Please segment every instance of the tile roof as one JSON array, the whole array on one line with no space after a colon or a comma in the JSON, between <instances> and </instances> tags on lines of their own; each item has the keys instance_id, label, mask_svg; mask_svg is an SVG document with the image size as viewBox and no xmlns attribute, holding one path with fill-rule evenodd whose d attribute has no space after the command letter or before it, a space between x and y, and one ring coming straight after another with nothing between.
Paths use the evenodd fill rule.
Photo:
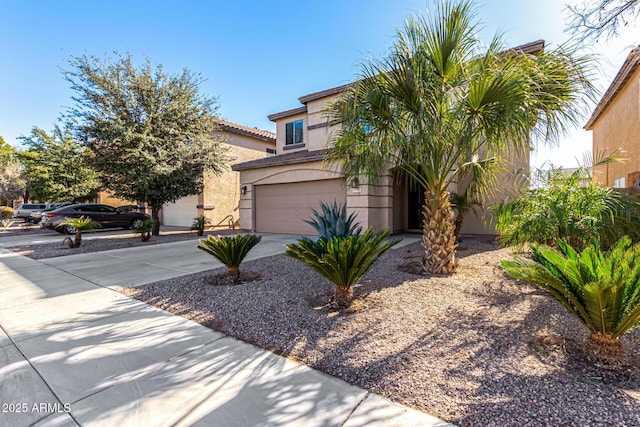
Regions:
<instances>
[{"instance_id":1,"label":"tile roof","mask_svg":"<svg viewBox=\"0 0 640 427\"><path fill-rule=\"evenodd\" d=\"M631 51L624 63L611 84L597 105L594 111L584 127L587 130L591 130L594 124L600 116L603 113L626 83L631 76L633 74L640 64L640 45Z\"/></svg>"},{"instance_id":2,"label":"tile roof","mask_svg":"<svg viewBox=\"0 0 640 427\"><path fill-rule=\"evenodd\" d=\"M545 45L545 41L542 39L540 39L535 41L524 44L508 49L507 52L511 52L522 53L533 55L539 52L543 49Z\"/></svg>"},{"instance_id":3,"label":"tile roof","mask_svg":"<svg viewBox=\"0 0 640 427\"><path fill-rule=\"evenodd\" d=\"M309 151L308 150L278 155L240 163L232 165L232 171L238 171L265 168L269 167L294 164L311 162L323 160L326 153L327 149Z\"/></svg>"},{"instance_id":4,"label":"tile roof","mask_svg":"<svg viewBox=\"0 0 640 427\"><path fill-rule=\"evenodd\" d=\"M241 125L236 123L221 119L217 119L218 124L221 129L226 131L248 136L254 137L261 140L274 143L275 145L276 139L276 134L268 131L257 128L253 128Z\"/></svg>"}]
</instances>

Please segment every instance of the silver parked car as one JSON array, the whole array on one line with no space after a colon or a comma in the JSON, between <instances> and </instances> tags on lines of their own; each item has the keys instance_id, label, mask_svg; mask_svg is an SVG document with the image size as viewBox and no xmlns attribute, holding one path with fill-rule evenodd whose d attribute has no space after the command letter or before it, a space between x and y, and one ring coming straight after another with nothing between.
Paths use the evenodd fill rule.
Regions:
<instances>
[{"instance_id":1,"label":"silver parked car","mask_svg":"<svg viewBox=\"0 0 640 427\"><path fill-rule=\"evenodd\" d=\"M26 203L24 204L19 204L17 208L14 211L13 218L21 219L28 222L30 217L30 215L33 211L46 209L49 205L45 203Z\"/></svg>"}]
</instances>

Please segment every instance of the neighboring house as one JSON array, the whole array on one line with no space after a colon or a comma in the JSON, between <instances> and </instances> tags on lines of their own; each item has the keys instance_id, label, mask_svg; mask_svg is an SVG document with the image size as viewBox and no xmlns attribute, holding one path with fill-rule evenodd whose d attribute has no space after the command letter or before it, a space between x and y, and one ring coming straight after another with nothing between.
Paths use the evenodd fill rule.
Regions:
<instances>
[{"instance_id":1,"label":"neighboring house","mask_svg":"<svg viewBox=\"0 0 640 427\"><path fill-rule=\"evenodd\" d=\"M207 174L204 178L204 191L200 194L182 198L173 203L165 204L160 214L161 221L163 225L188 227L192 225L194 218L203 215L209 219L211 225L227 226L231 223L238 228L240 195L241 190L239 173L229 170L218 176ZM263 158L275 154L276 138L274 133L263 130L249 127L223 120L219 120L219 131L225 138L225 145L229 147L229 154L233 162L245 162L251 160ZM108 192L101 192L97 201L115 206L135 203L128 201L114 198Z\"/></svg>"},{"instance_id":2,"label":"neighboring house","mask_svg":"<svg viewBox=\"0 0 640 427\"><path fill-rule=\"evenodd\" d=\"M317 209L321 201L345 203L349 212L357 212L357 219L365 228L370 226L377 230L389 228L395 233L421 229L421 209L425 193L417 188L410 188L403 182L397 182L390 172L371 183L357 181L346 183L340 174L337 164L324 165L323 160L333 128L328 125L324 110L328 103L335 99L351 85L347 84L300 97L301 107L273 114L267 117L276 124L276 156L235 164L232 170L240 172L240 184L243 189L240 202L240 224L242 228L259 232L302 234L314 234L312 227L304 222L312 216L312 208ZM466 216L462 232L468 234L496 234L492 226L486 226L481 218L471 213ZM511 162L511 169L529 170L529 158L527 154ZM540 41L530 47L535 51L540 50ZM520 49L528 52L526 45Z\"/></svg>"},{"instance_id":3,"label":"neighboring house","mask_svg":"<svg viewBox=\"0 0 640 427\"><path fill-rule=\"evenodd\" d=\"M640 192L640 45L632 50L611 84L596 107L591 117L586 124L584 128L593 132L593 155L603 153L610 155L615 151L627 161L613 163L593 168L593 179L604 186L627 189L631 192Z\"/></svg>"}]
</instances>

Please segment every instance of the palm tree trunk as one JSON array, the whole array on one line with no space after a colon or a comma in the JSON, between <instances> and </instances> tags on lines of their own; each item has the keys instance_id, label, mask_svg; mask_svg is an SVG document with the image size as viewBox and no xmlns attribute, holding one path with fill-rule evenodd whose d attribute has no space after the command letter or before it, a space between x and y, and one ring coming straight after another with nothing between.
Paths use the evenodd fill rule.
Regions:
<instances>
[{"instance_id":1,"label":"palm tree trunk","mask_svg":"<svg viewBox=\"0 0 640 427\"><path fill-rule=\"evenodd\" d=\"M336 286L335 299L336 304L340 307L349 307L353 300L354 291L353 293L353 287L349 286L348 287L344 286Z\"/></svg>"},{"instance_id":2,"label":"palm tree trunk","mask_svg":"<svg viewBox=\"0 0 640 427\"><path fill-rule=\"evenodd\" d=\"M435 192L428 190L425 193L425 204L423 207L423 226L422 245L425 252L422 263L423 267L426 272L438 274L450 274L456 270L458 263L456 256L456 242L455 227L451 212L451 206L449 202L449 193L445 191L439 192Z\"/></svg>"},{"instance_id":3,"label":"palm tree trunk","mask_svg":"<svg viewBox=\"0 0 640 427\"><path fill-rule=\"evenodd\" d=\"M81 246L82 240L82 235L80 230L76 230L75 238L75 242L74 244L75 248L77 248Z\"/></svg>"}]
</instances>

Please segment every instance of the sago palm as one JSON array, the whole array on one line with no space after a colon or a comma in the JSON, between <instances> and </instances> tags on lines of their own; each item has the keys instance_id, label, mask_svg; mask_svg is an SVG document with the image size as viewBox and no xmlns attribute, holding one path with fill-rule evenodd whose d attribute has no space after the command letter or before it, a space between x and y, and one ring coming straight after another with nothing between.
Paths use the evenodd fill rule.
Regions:
<instances>
[{"instance_id":1,"label":"sago palm","mask_svg":"<svg viewBox=\"0 0 640 427\"><path fill-rule=\"evenodd\" d=\"M606 350L601 353L606 355L620 346L620 336L640 325L640 244L633 245L630 239L625 236L615 243L608 252L601 252L600 243L596 240L580 252L573 249L566 240L559 240L557 249L542 245L532 245L531 249L533 261L519 258L513 261L503 261L502 265L510 276L536 284L547 291L560 302L588 328L590 333L590 343L596 348L596 356L599 348Z\"/></svg>"},{"instance_id":2,"label":"sago palm","mask_svg":"<svg viewBox=\"0 0 640 427\"><path fill-rule=\"evenodd\" d=\"M335 285L335 301L338 306L347 307L351 304L353 297L353 287L383 253L401 240L383 241L391 231L387 229L380 233L376 233L370 228L360 235L353 235L346 237L335 237L329 240L322 238L315 242L307 238L300 238L297 244L287 244L285 255L303 262Z\"/></svg>"},{"instance_id":3,"label":"sago palm","mask_svg":"<svg viewBox=\"0 0 640 427\"><path fill-rule=\"evenodd\" d=\"M73 241L69 236L63 240L68 244L70 248L77 248L81 246L82 242L82 231L92 231L96 228L97 223L92 220L88 217L82 216L78 218L67 218L62 222L59 225L63 226L65 231L70 234L75 234Z\"/></svg>"},{"instance_id":4,"label":"sago palm","mask_svg":"<svg viewBox=\"0 0 640 427\"><path fill-rule=\"evenodd\" d=\"M503 168L502 156L528 155L532 134L551 141L563 132L568 124L574 124L580 115L576 107L585 107L584 101L593 91L586 77L591 68L589 58L577 58L567 47L548 52L543 47L535 52L506 48L498 35L486 47L477 40L478 25L470 2L455 3L446 2L437 7L431 16L412 18L398 31L391 52L385 58L364 64L358 81L328 108L328 118L337 130L332 135L333 149L329 151L326 160L339 162L346 177L364 177L372 180L391 169L424 187L423 225L424 269L434 273L451 273L457 266L455 235L448 190L450 185L468 180L472 175L483 194L493 188L499 170Z\"/></svg>"},{"instance_id":5,"label":"sago palm","mask_svg":"<svg viewBox=\"0 0 640 427\"><path fill-rule=\"evenodd\" d=\"M213 256L219 260L227 267L229 276L234 282L238 282L240 278L240 265L250 250L261 241L261 236L248 234L246 235L238 235L234 237L224 236L217 236L219 237L210 236L206 239L200 239L197 248Z\"/></svg>"}]
</instances>

